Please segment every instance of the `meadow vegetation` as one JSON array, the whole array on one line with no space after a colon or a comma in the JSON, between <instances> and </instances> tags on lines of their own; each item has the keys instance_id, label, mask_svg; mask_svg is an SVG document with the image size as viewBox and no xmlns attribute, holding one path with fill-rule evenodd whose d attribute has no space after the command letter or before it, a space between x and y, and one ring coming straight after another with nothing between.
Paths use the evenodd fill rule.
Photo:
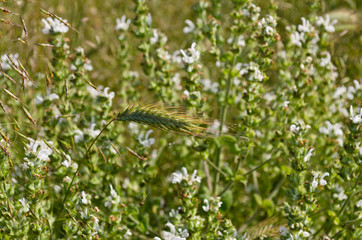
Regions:
<instances>
[{"instance_id":1,"label":"meadow vegetation","mask_svg":"<svg viewBox=\"0 0 362 240\"><path fill-rule=\"evenodd\" d=\"M361 142L362 108L362 6L359 1L325 0L291 1L273 0L153 0L118 0L110 1L88 0L0 0L0 239L157 239L171 240L202 239L289 239L362 239L362 146Z\"/></svg>"}]
</instances>

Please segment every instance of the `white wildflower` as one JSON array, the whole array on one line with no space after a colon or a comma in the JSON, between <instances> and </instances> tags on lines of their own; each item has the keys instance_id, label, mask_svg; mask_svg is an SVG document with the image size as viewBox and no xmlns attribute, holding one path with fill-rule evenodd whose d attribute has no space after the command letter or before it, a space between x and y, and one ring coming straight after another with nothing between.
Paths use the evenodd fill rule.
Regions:
<instances>
[{"instance_id":1,"label":"white wildflower","mask_svg":"<svg viewBox=\"0 0 362 240\"><path fill-rule=\"evenodd\" d=\"M202 206L202 207L205 212L208 212L210 208L209 201L206 199L204 199L204 204L206 205Z\"/></svg>"},{"instance_id":2,"label":"white wildflower","mask_svg":"<svg viewBox=\"0 0 362 240\"><path fill-rule=\"evenodd\" d=\"M225 66L225 62L218 61L217 60L215 64L216 66L216 67L220 68Z\"/></svg>"},{"instance_id":3,"label":"white wildflower","mask_svg":"<svg viewBox=\"0 0 362 240\"><path fill-rule=\"evenodd\" d=\"M96 216L92 215L89 215L92 217L94 224L93 223L93 228L94 232L91 234L94 235L98 234L99 228L99 220Z\"/></svg>"},{"instance_id":4,"label":"white wildflower","mask_svg":"<svg viewBox=\"0 0 362 240\"><path fill-rule=\"evenodd\" d=\"M358 208L362 208L362 199L358 201L356 205Z\"/></svg>"},{"instance_id":5,"label":"white wildflower","mask_svg":"<svg viewBox=\"0 0 362 240\"><path fill-rule=\"evenodd\" d=\"M84 140L84 136L83 132L77 129L73 131L74 135L74 142L76 143L80 142Z\"/></svg>"},{"instance_id":6,"label":"white wildflower","mask_svg":"<svg viewBox=\"0 0 362 240\"><path fill-rule=\"evenodd\" d=\"M272 91L270 92L268 92L264 94L264 98L267 102L271 102L275 100L276 98L276 96L274 92Z\"/></svg>"},{"instance_id":7,"label":"white wildflower","mask_svg":"<svg viewBox=\"0 0 362 240\"><path fill-rule=\"evenodd\" d=\"M321 186L325 186L327 183L327 181L323 179L328 176L330 175L328 174L330 173L326 172L320 177L320 181L319 181Z\"/></svg>"},{"instance_id":8,"label":"white wildflower","mask_svg":"<svg viewBox=\"0 0 362 240\"><path fill-rule=\"evenodd\" d=\"M310 157L311 157L314 150L314 148L310 148L308 152L304 158L303 159L304 163L305 162L309 161Z\"/></svg>"},{"instance_id":9,"label":"white wildflower","mask_svg":"<svg viewBox=\"0 0 362 240\"><path fill-rule=\"evenodd\" d=\"M129 71L129 76L134 79L140 78L139 77L139 73L136 71Z\"/></svg>"},{"instance_id":10,"label":"white wildflower","mask_svg":"<svg viewBox=\"0 0 362 240\"><path fill-rule=\"evenodd\" d=\"M152 130L148 130L145 135L145 138L143 139L144 134L142 133L138 136L138 140L140 143L142 145L147 148L148 147L149 147L155 143L155 139L153 138L149 138L149 135L154 131Z\"/></svg>"},{"instance_id":11,"label":"white wildflower","mask_svg":"<svg viewBox=\"0 0 362 240\"><path fill-rule=\"evenodd\" d=\"M189 234L187 229L183 229L179 228L178 231L181 237L187 239L185 238L189 237Z\"/></svg>"},{"instance_id":12,"label":"white wildflower","mask_svg":"<svg viewBox=\"0 0 362 240\"><path fill-rule=\"evenodd\" d=\"M19 66L18 60L19 54L17 53L13 54L4 54L1 56L0 63L1 67L3 70L7 70L11 69L11 65L14 63L16 67Z\"/></svg>"},{"instance_id":13,"label":"white wildflower","mask_svg":"<svg viewBox=\"0 0 362 240\"><path fill-rule=\"evenodd\" d=\"M249 73L249 64L245 63L238 63L235 65L235 69L238 71L239 71L240 76L242 76L248 73ZM255 71L257 69L259 69L254 66Z\"/></svg>"},{"instance_id":14,"label":"white wildflower","mask_svg":"<svg viewBox=\"0 0 362 240\"><path fill-rule=\"evenodd\" d=\"M125 238L123 239L130 239L131 235L132 237L132 233L128 228L127 230L123 237Z\"/></svg>"},{"instance_id":15,"label":"white wildflower","mask_svg":"<svg viewBox=\"0 0 362 240\"><path fill-rule=\"evenodd\" d=\"M356 91L360 89L361 89L361 88L360 84L358 80L353 80L354 86L355 84L355 89Z\"/></svg>"},{"instance_id":16,"label":"white wildflower","mask_svg":"<svg viewBox=\"0 0 362 240\"><path fill-rule=\"evenodd\" d=\"M197 170L194 170L193 174L190 176L188 173L186 168L184 167L182 167L181 172L179 171L177 171L172 174L172 178L171 181L173 184L180 183L184 180L191 186L193 184L197 182L199 183L201 182L201 178L200 177L195 174L197 174Z\"/></svg>"},{"instance_id":17,"label":"white wildflower","mask_svg":"<svg viewBox=\"0 0 362 240\"><path fill-rule=\"evenodd\" d=\"M310 235L310 233L306 231L302 231L301 229L302 236L305 238L309 237Z\"/></svg>"},{"instance_id":18,"label":"white wildflower","mask_svg":"<svg viewBox=\"0 0 362 240\"><path fill-rule=\"evenodd\" d=\"M97 130L93 129L97 126L96 125L95 123L91 123L91 125L89 129L84 129L85 132L89 134L91 138L95 138L96 137L100 134L100 130Z\"/></svg>"},{"instance_id":19,"label":"white wildflower","mask_svg":"<svg viewBox=\"0 0 362 240\"><path fill-rule=\"evenodd\" d=\"M284 101L282 104L284 108L287 108L290 102L291 101Z\"/></svg>"},{"instance_id":20,"label":"white wildflower","mask_svg":"<svg viewBox=\"0 0 362 240\"><path fill-rule=\"evenodd\" d=\"M182 66L183 66L183 62L182 58L181 54L182 55L180 50L176 50L172 55L172 60L173 62L181 65Z\"/></svg>"},{"instance_id":21,"label":"white wildflower","mask_svg":"<svg viewBox=\"0 0 362 240\"><path fill-rule=\"evenodd\" d=\"M59 193L61 191L61 187L58 185L54 185L54 187L53 188L56 193Z\"/></svg>"},{"instance_id":22,"label":"white wildflower","mask_svg":"<svg viewBox=\"0 0 362 240\"><path fill-rule=\"evenodd\" d=\"M80 212L81 216L81 218L88 219L90 218L88 210L88 208L85 208L85 210Z\"/></svg>"},{"instance_id":23,"label":"white wildflower","mask_svg":"<svg viewBox=\"0 0 362 240\"><path fill-rule=\"evenodd\" d=\"M100 91L99 91L96 89L88 85L87 85L86 89L89 93L92 98L96 98L99 94L100 96Z\"/></svg>"},{"instance_id":24,"label":"white wildflower","mask_svg":"<svg viewBox=\"0 0 362 240\"><path fill-rule=\"evenodd\" d=\"M184 90L183 94L187 97L185 98L189 98L190 96L190 94L188 90Z\"/></svg>"},{"instance_id":25,"label":"white wildflower","mask_svg":"<svg viewBox=\"0 0 362 240\"><path fill-rule=\"evenodd\" d=\"M183 32L186 34L193 32L195 30L195 26L193 22L191 20L187 19L186 21L185 19L185 22L187 26L186 25L183 29Z\"/></svg>"},{"instance_id":26,"label":"white wildflower","mask_svg":"<svg viewBox=\"0 0 362 240\"><path fill-rule=\"evenodd\" d=\"M107 201L104 204L105 207L111 208L113 206L111 205L117 204L120 200L120 198L117 193L114 189L112 185L110 183L110 196L107 197Z\"/></svg>"},{"instance_id":27,"label":"white wildflower","mask_svg":"<svg viewBox=\"0 0 362 240\"><path fill-rule=\"evenodd\" d=\"M288 236L289 232L287 228L285 227L280 227L279 230L280 235L286 237Z\"/></svg>"},{"instance_id":28,"label":"white wildflower","mask_svg":"<svg viewBox=\"0 0 362 240\"><path fill-rule=\"evenodd\" d=\"M209 79L203 79L199 81L203 84L204 87L203 90L205 91L209 91L213 93L217 93L218 91L219 83L215 82L211 82L211 80Z\"/></svg>"},{"instance_id":29,"label":"white wildflower","mask_svg":"<svg viewBox=\"0 0 362 240\"><path fill-rule=\"evenodd\" d=\"M30 208L28 201L24 198L20 198L22 199L19 199L19 201L21 204L23 208L22 208L21 212L28 212Z\"/></svg>"},{"instance_id":30,"label":"white wildflower","mask_svg":"<svg viewBox=\"0 0 362 240\"><path fill-rule=\"evenodd\" d=\"M240 47L245 47L246 43L243 35L241 35L237 37L236 41L236 45ZM234 40L234 39L235 38L231 37L227 40L228 44L232 44Z\"/></svg>"},{"instance_id":31,"label":"white wildflower","mask_svg":"<svg viewBox=\"0 0 362 240\"><path fill-rule=\"evenodd\" d=\"M324 127L319 128L319 132L324 134L328 136L336 136L337 138L337 140L340 146L343 146L343 134L342 125L338 123L334 124L332 124L328 121L325 122L326 126Z\"/></svg>"},{"instance_id":32,"label":"white wildflower","mask_svg":"<svg viewBox=\"0 0 362 240\"><path fill-rule=\"evenodd\" d=\"M115 30L118 31L127 31L130 25L131 21L129 18L128 20L124 14L120 19L118 18L116 19L116 23Z\"/></svg>"},{"instance_id":33,"label":"white wildflower","mask_svg":"<svg viewBox=\"0 0 362 240\"><path fill-rule=\"evenodd\" d=\"M339 21L335 20L337 19L331 20L329 15L328 14L325 16L325 20L323 17L319 17L316 22L317 25L319 26L323 25L326 31L331 33L335 32L335 28L334 25Z\"/></svg>"},{"instance_id":34,"label":"white wildflower","mask_svg":"<svg viewBox=\"0 0 362 240\"><path fill-rule=\"evenodd\" d=\"M115 97L115 93L113 91L109 93L108 92L110 88L108 87L105 88L103 93L106 98L108 98L109 101L113 101L111 100Z\"/></svg>"},{"instance_id":35,"label":"white wildflower","mask_svg":"<svg viewBox=\"0 0 362 240\"><path fill-rule=\"evenodd\" d=\"M300 33L296 31L291 34L291 44L294 45L301 47L303 45L301 44L305 42L304 36L304 32Z\"/></svg>"},{"instance_id":36,"label":"white wildflower","mask_svg":"<svg viewBox=\"0 0 362 240\"><path fill-rule=\"evenodd\" d=\"M274 29L272 27L268 26L266 26L265 30L267 34L268 35L272 36L274 31Z\"/></svg>"},{"instance_id":37,"label":"white wildflower","mask_svg":"<svg viewBox=\"0 0 362 240\"><path fill-rule=\"evenodd\" d=\"M183 56L182 60L186 63L189 64L191 64L198 60L200 56L200 52L197 50L196 49L196 42L192 43L191 48L187 49L185 53L185 51L181 49L181 53Z\"/></svg>"},{"instance_id":38,"label":"white wildflower","mask_svg":"<svg viewBox=\"0 0 362 240\"><path fill-rule=\"evenodd\" d=\"M147 26L148 25L150 27L151 27L152 21L152 16L149 12L146 19Z\"/></svg>"},{"instance_id":39,"label":"white wildflower","mask_svg":"<svg viewBox=\"0 0 362 240\"><path fill-rule=\"evenodd\" d=\"M169 52L161 48L160 48L156 50L158 57L164 61L166 61L166 62L170 60L171 59L171 55L168 53Z\"/></svg>"},{"instance_id":40,"label":"white wildflower","mask_svg":"<svg viewBox=\"0 0 362 240\"><path fill-rule=\"evenodd\" d=\"M202 207L205 212L207 212L211 209L213 212L217 212L222 205L222 202L220 201L220 197L212 197L210 200L210 201L206 199L204 199L204 204L206 205L202 206Z\"/></svg>"},{"instance_id":41,"label":"white wildflower","mask_svg":"<svg viewBox=\"0 0 362 240\"><path fill-rule=\"evenodd\" d=\"M173 184L179 183L181 182L183 178L183 174L181 172L177 171L173 173L172 176L172 180L171 180ZM186 173L187 175L187 172Z\"/></svg>"},{"instance_id":42,"label":"white wildflower","mask_svg":"<svg viewBox=\"0 0 362 240\"><path fill-rule=\"evenodd\" d=\"M254 78L261 82L261 80L262 82L264 77L262 73L259 69L255 69L254 72Z\"/></svg>"},{"instance_id":43,"label":"white wildflower","mask_svg":"<svg viewBox=\"0 0 362 240\"><path fill-rule=\"evenodd\" d=\"M325 67L331 63L331 56L329 52L324 52L320 54L324 56L325 57L321 58L320 65L321 67Z\"/></svg>"},{"instance_id":44,"label":"white wildflower","mask_svg":"<svg viewBox=\"0 0 362 240\"><path fill-rule=\"evenodd\" d=\"M300 128L298 125L294 124L293 123L290 127L290 131L294 133L295 133L299 132Z\"/></svg>"},{"instance_id":45,"label":"white wildflower","mask_svg":"<svg viewBox=\"0 0 362 240\"><path fill-rule=\"evenodd\" d=\"M53 93L52 93L49 95L48 96L49 101L52 101L60 98L59 97L57 94Z\"/></svg>"},{"instance_id":46,"label":"white wildflower","mask_svg":"<svg viewBox=\"0 0 362 240\"><path fill-rule=\"evenodd\" d=\"M220 134L220 126L221 124L216 118L211 126L209 126L208 131L213 134L217 136L221 135ZM228 127L224 125L222 127L222 132L224 133L228 132Z\"/></svg>"},{"instance_id":47,"label":"white wildflower","mask_svg":"<svg viewBox=\"0 0 362 240\"><path fill-rule=\"evenodd\" d=\"M48 88L47 92L47 96L45 97L40 96L42 95L37 95L37 96L34 101L35 101L35 105L42 104L45 100L52 101L59 99L59 96L57 94L53 93L52 94Z\"/></svg>"},{"instance_id":48,"label":"white wildflower","mask_svg":"<svg viewBox=\"0 0 362 240\"><path fill-rule=\"evenodd\" d=\"M333 95L333 98L336 99L343 95L345 92L346 94L347 88L344 86L343 86L336 88L336 89Z\"/></svg>"},{"instance_id":49,"label":"white wildflower","mask_svg":"<svg viewBox=\"0 0 362 240\"><path fill-rule=\"evenodd\" d=\"M171 78L173 79L171 79L174 84L174 88L177 90L181 90L182 89L181 82L180 74L179 73L175 73L175 75Z\"/></svg>"},{"instance_id":50,"label":"white wildflower","mask_svg":"<svg viewBox=\"0 0 362 240\"><path fill-rule=\"evenodd\" d=\"M166 240L186 240L186 237L181 237L177 234L175 226L171 223L170 222L166 223L166 228L167 226L170 230L169 232L167 231L162 231L161 236ZM161 239L157 237L153 239Z\"/></svg>"},{"instance_id":51,"label":"white wildflower","mask_svg":"<svg viewBox=\"0 0 362 240\"><path fill-rule=\"evenodd\" d=\"M39 93L35 98L34 101L36 106L37 105L42 104L44 101L44 99Z\"/></svg>"},{"instance_id":52,"label":"white wildflower","mask_svg":"<svg viewBox=\"0 0 362 240\"><path fill-rule=\"evenodd\" d=\"M298 29L300 32L304 32L308 33L314 30L313 29L313 28L309 21L310 20L308 20L303 17L300 19L302 20L302 24L300 25L298 25Z\"/></svg>"},{"instance_id":53,"label":"white wildflower","mask_svg":"<svg viewBox=\"0 0 362 240\"><path fill-rule=\"evenodd\" d=\"M89 202L87 194L83 191L81 193L81 203L85 205L87 205L90 201Z\"/></svg>"},{"instance_id":54,"label":"white wildflower","mask_svg":"<svg viewBox=\"0 0 362 240\"><path fill-rule=\"evenodd\" d=\"M53 151L52 150L44 141L34 141L33 139L29 139L30 141L29 145L28 143L27 146L28 150L37 155L37 157L39 160L44 161L48 160ZM52 144L52 142L47 142L50 144Z\"/></svg>"},{"instance_id":55,"label":"white wildflower","mask_svg":"<svg viewBox=\"0 0 362 240\"><path fill-rule=\"evenodd\" d=\"M354 94L356 93L356 89L352 86L349 86L347 89L347 91L346 98L350 100L353 100L354 98Z\"/></svg>"},{"instance_id":56,"label":"white wildflower","mask_svg":"<svg viewBox=\"0 0 362 240\"><path fill-rule=\"evenodd\" d=\"M353 107L351 104L350 109L350 120L355 124L357 124L362 123L362 108L358 108L355 116L354 114ZM359 115L358 113L359 110Z\"/></svg>"},{"instance_id":57,"label":"white wildflower","mask_svg":"<svg viewBox=\"0 0 362 240\"><path fill-rule=\"evenodd\" d=\"M129 130L134 134L138 134L139 132L139 125L136 123L130 122L128 125Z\"/></svg>"},{"instance_id":58,"label":"white wildflower","mask_svg":"<svg viewBox=\"0 0 362 240\"><path fill-rule=\"evenodd\" d=\"M73 180L68 176L67 176L63 178L63 181L69 183Z\"/></svg>"},{"instance_id":59,"label":"white wildflower","mask_svg":"<svg viewBox=\"0 0 362 240\"><path fill-rule=\"evenodd\" d=\"M313 188L317 188L318 186L319 185L324 186L328 183L327 182L324 178L330 175L329 174L328 172L327 172L321 175L321 176L318 180L318 178L320 174L320 173L317 172L312 175L314 175L313 179L312 184L311 184Z\"/></svg>"},{"instance_id":60,"label":"white wildflower","mask_svg":"<svg viewBox=\"0 0 362 240\"><path fill-rule=\"evenodd\" d=\"M64 166L67 168L69 168L70 167L72 162L71 163L71 159L69 155L66 155L66 160L63 161L62 164Z\"/></svg>"},{"instance_id":61,"label":"white wildflower","mask_svg":"<svg viewBox=\"0 0 362 240\"><path fill-rule=\"evenodd\" d=\"M276 26L277 24L276 20L270 15L268 15L267 19L267 23L273 26Z\"/></svg>"},{"instance_id":62,"label":"white wildflower","mask_svg":"<svg viewBox=\"0 0 362 240\"><path fill-rule=\"evenodd\" d=\"M116 192L111 184L110 185L110 190L111 188L110 193L112 197L113 198L117 198L118 196L117 192Z\"/></svg>"},{"instance_id":63,"label":"white wildflower","mask_svg":"<svg viewBox=\"0 0 362 240\"><path fill-rule=\"evenodd\" d=\"M333 194L333 197L339 199L337 200L342 201L346 199L347 199L347 195L344 192L344 191L343 187L342 187L338 185L337 185L335 189L337 190L338 194L336 193Z\"/></svg>"},{"instance_id":64,"label":"white wildflower","mask_svg":"<svg viewBox=\"0 0 362 240\"><path fill-rule=\"evenodd\" d=\"M91 63L92 61L90 59L86 59L86 60L83 66L86 71L92 71L93 69L93 67Z\"/></svg>"},{"instance_id":65,"label":"white wildflower","mask_svg":"<svg viewBox=\"0 0 362 240\"><path fill-rule=\"evenodd\" d=\"M245 47L246 43L245 42L244 35L243 37L242 35L238 37L237 41L237 45L241 47Z\"/></svg>"},{"instance_id":66,"label":"white wildflower","mask_svg":"<svg viewBox=\"0 0 362 240\"><path fill-rule=\"evenodd\" d=\"M153 29L153 34L151 38L150 39L150 43L153 44L157 43L159 39L159 35L158 34L157 29Z\"/></svg>"},{"instance_id":67,"label":"white wildflower","mask_svg":"<svg viewBox=\"0 0 362 240\"><path fill-rule=\"evenodd\" d=\"M68 21L62 19L63 22L56 18L54 19L50 17L49 17L45 19L42 19L43 25L44 23L44 27L41 31L45 34L51 34L64 33L68 32L69 29L68 26L63 23Z\"/></svg>"}]
</instances>

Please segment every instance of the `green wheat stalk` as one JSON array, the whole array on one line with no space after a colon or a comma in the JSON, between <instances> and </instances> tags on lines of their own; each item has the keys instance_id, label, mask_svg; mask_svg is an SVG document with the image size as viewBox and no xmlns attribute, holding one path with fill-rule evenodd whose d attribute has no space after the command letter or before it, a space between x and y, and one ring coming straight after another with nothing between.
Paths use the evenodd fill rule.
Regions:
<instances>
[{"instance_id":1,"label":"green wheat stalk","mask_svg":"<svg viewBox=\"0 0 362 240\"><path fill-rule=\"evenodd\" d=\"M210 135L211 134L205 131L207 130L199 125L209 125L205 122L190 116L175 111L171 111L167 109L162 109L161 106L148 104L143 106L137 104L135 105L130 105L123 109L118 115L116 120L128 122L134 122L146 125L155 127L165 131L171 131L180 134L190 135L194 136L203 137Z\"/></svg>"}]
</instances>

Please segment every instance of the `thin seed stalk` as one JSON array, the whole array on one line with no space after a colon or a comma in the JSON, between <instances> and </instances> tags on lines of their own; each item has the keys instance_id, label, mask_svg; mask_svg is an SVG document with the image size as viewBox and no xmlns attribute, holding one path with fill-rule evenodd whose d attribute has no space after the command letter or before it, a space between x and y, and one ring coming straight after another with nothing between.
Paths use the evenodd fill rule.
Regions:
<instances>
[{"instance_id":1,"label":"thin seed stalk","mask_svg":"<svg viewBox=\"0 0 362 240\"><path fill-rule=\"evenodd\" d=\"M226 88L224 103L220 111L220 121L219 132L221 133L226 118L227 108L227 100L229 96L231 86L232 72L233 69L236 61L236 57L237 56L233 55L232 65L231 66L228 76ZM217 149L216 157L215 160L215 164L218 169L220 166L221 144ZM217 183L219 182L220 174L219 172L216 172L214 176L214 184L213 189L215 194L217 191Z\"/></svg>"},{"instance_id":2,"label":"thin seed stalk","mask_svg":"<svg viewBox=\"0 0 362 240\"><path fill-rule=\"evenodd\" d=\"M106 129L111 123L117 119L117 117L114 117L103 127L101 131L94 139L90 145L87 149L83 157L80 162L79 161L78 167L76 171L73 175L72 179L66 192L65 196L63 200L63 205L65 205L65 202L70 191L70 189L74 182L76 176L82 166L85 161L86 157L91 149L92 147L95 143L99 137Z\"/></svg>"}]
</instances>

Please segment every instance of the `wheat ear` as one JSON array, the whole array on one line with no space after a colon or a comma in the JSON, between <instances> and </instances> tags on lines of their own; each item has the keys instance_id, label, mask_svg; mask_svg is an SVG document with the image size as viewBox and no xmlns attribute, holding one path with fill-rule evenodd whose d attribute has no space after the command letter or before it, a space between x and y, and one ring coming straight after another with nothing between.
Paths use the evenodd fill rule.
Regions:
<instances>
[{"instance_id":1,"label":"wheat ear","mask_svg":"<svg viewBox=\"0 0 362 240\"><path fill-rule=\"evenodd\" d=\"M199 120L181 113L168 110L162 108L156 105L130 105L123 109L118 115L117 120L122 121L130 122L134 122L151 126L158 128L165 131L170 131L181 134L184 134L202 137L207 135L205 128L199 126L202 124L207 124Z\"/></svg>"}]
</instances>

